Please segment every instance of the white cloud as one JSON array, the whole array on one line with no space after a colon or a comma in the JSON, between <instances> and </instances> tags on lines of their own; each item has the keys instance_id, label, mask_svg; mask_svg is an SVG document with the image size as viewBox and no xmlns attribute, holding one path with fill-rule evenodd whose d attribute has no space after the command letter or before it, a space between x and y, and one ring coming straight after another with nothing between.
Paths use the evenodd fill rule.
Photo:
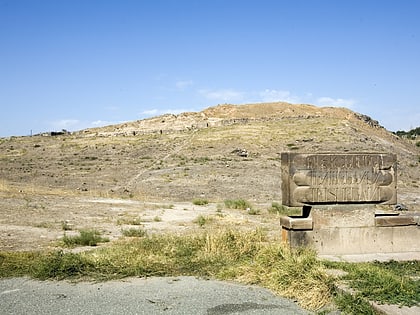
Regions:
<instances>
[{"instance_id":1,"label":"white cloud","mask_svg":"<svg viewBox=\"0 0 420 315\"><path fill-rule=\"evenodd\" d=\"M296 96L292 95L289 91L282 90L266 89L264 91L260 92L259 93L260 99L261 97L262 102L276 102L281 101L291 103L299 103L300 98Z\"/></svg>"},{"instance_id":2,"label":"white cloud","mask_svg":"<svg viewBox=\"0 0 420 315\"><path fill-rule=\"evenodd\" d=\"M356 103L357 102L351 99L334 98L328 97L321 97L316 100L317 105L324 106L341 107L352 108Z\"/></svg>"},{"instance_id":3,"label":"white cloud","mask_svg":"<svg viewBox=\"0 0 420 315\"><path fill-rule=\"evenodd\" d=\"M244 93L240 91L237 91L233 89L228 89L210 90L202 89L204 90L199 90L199 93L205 97L209 99L216 100L218 100L226 102L230 102L242 100L244 96Z\"/></svg>"},{"instance_id":4,"label":"white cloud","mask_svg":"<svg viewBox=\"0 0 420 315\"><path fill-rule=\"evenodd\" d=\"M191 80L187 80L183 81L177 81L175 84L177 89L183 90L184 89L188 87L193 85L193 81Z\"/></svg>"}]
</instances>

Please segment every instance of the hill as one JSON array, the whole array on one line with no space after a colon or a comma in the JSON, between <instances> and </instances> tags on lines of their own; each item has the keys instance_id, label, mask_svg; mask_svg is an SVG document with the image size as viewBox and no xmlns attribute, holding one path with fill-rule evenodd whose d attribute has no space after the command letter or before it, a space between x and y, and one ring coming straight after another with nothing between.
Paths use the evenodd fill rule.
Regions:
<instances>
[{"instance_id":1,"label":"hill","mask_svg":"<svg viewBox=\"0 0 420 315\"><path fill-rule=\"evenodd\" d=\"M160 203L190 202L195 198L202 198L215 203L228 199L242 198L254 203L269 203L281 200L280 181L280 153L285 151L306 152L390 152L398 155L398 186L399 200L411 209L419 211L419 201L420 171L419 164L420 149L412 143L389 132L369 117L344 108L320 107L302 104L267 103L265 104L233 105L225 104L209 108L200 112L167 115L100 128L87 129L75 133L52 136L13 137L0 140L0 191L3 209L9 209L9 213L3 213L4 221L18 225L13 216L18 210L31 209L31 203L36 204L38 216L43 212L42 206L59 216L62 210L71 211L64 206L60 211L59 198L108 198ZM84 207L89 208L86 204L78 204L79 210Z\"/></svg>"}]
</instances>

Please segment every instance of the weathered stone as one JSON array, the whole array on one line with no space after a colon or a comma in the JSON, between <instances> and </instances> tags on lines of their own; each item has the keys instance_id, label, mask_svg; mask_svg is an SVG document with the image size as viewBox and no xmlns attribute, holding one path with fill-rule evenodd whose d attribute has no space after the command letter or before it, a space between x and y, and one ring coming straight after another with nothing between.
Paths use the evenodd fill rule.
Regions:
<instances>
[{"instance_id":1,"label":"weathered stone","mask_svg":"<svg viewBox=\"0 0 420 315\"><path fill-rule=\"evenodd\" d=\"M282 201L284 205L293 206L324 204L357 203L370 203L395 204L397 199L396 192L396 155L392 154L372 153L348 153L344 154L334 153L309 154L293 153L282 153L281 157L282 163Z\"/></svg>"},{"instance_id":2,"label":"weathered stone","mask_svg":"<svg viewBox=\"0 0 420 315\"><path fill-rule=\"evenodd\" d=\"M313 223L312 218L300 218L302 217L296 218L287 216L283 216L280 218L280 222L281 226L287 229L300 230L312 230L313 228Z\"/></svg>"},{"instance_id":3,"label":"weathered stone","mask_svg":"<svg viewBox=\"0 0 420 315\"><path fill-rule=\"evenodd\" d=\"M378 226L386 227L395 226L400 226L417 225L416 219L417 220L419 219L415 216L409 215L401 216L397 215L391 216L387 215L389 216L379 216L375 217L375 225Z\"/></svg>"}]
</instances>

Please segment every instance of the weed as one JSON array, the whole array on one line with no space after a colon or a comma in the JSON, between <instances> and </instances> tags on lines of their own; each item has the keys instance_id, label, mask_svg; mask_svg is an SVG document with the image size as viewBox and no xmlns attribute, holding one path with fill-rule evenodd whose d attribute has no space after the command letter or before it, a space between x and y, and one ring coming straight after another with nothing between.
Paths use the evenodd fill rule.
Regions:
<instances>
[{"instance_id":1,"label":"weed","mask_svg":"<svg viewBox=\"0 0 420 315\"><path fill-rule=\"evenodd\" d=\"M155 216L153 219L154 222L161 222L162 220L162 218L158 216Z\"/></svg>"},{"instance_id":2,"label":"weed","mask_svg":"<svg viewBox=\"0 0 420 315\"><path fill-rule=\"evenodd\" d=\"M241 210L252 209L252 204L247 201L243 199L239 199L231 200L233 199L229 199L224 201L225 206L230 209L239 209Z\"/></svg>"},{"instance_id":3,"label":"weed","mask_svg":"<svg viewBox=\"0 0 420 315\"><path fill-rule=\"evenodd\" d=\"M248 210L248 214L253 215L258 215L260 214L260 210L252 208L249 208Z\"/></svg>"},{"instance_id":4,"label":"weed","mask_svg":"<svg viewBox=\"0 0 420 315\"><path fill-rule=\"evenodd\" d=\"M334 301L338 308L345 314L357 314L374 315L376 314L370 304L359 295L354 296L350 294L346 293L340 293L334 297Z\"/></svg>"},{"instance_id":5,"label":"weed","mask_svg":"<svg viewBox=\"0 0 420 315\"><path fill-rule=\"evenodd\" d=\"M33 275L34 277L42 280L51 279L61 280L67 278L79 278L88 272L94 270L94 263L89 261L84 255L72 253L65 253L62 251L55 251L42 256L33 267Z\"/></svg>"},{"instance_id":6,"label":"weed","mask_svg":"<svg viewBox=\"0 0 420 315\"><path fill-rule=\"evenodd\" d=\"M419 275L420 271L420 262L418 261L399 263L391 261L392 262L382 263L378 262L354 264L350 263L326 263L327 266L342 269L348 273L343 279L348 280L351 287L357 291L363 297L372 301L376 301L380 303L395 304L402 306L411 306L420 304L420 280L414 280L410 278Z\"/></svg>"},{"instance_id":7,"label":"weed","mask_svg":"<svg viewBox=\"0 0 420 315\"><path fill-rule=\"evenodd\" d=\"M62 230L67 231L68 231L72 230L72 226L68 223L70 222L64 221L62 221L61 224Z\"/></svg>"},{"instance_id":8,"label":"weed","mask_svg":"<svg viewBox=\"0 0 420 315\"><path fill-rule=\"evenodd\" d=\"M301 213L301 209L299 208L292 208L279 204L281 203L276 202L272 202L272 204L271 206L268 210L269 213L283 215L288 215L286 216L295 215L300 215Z\"/></svg>"},{"instance_id":9,"label":"weed","mask_svg":"<svg viewBox=\"0 0 420 315\"><path fill-rule=\"evenodd\" d=\"M131 228L127 229L123 229L122 231L122 235L128 237L142 237L146 235L146 231L144 229L138 228Z\"/></svg>"},{"instance_id":10,"label":"weed","mask_svg":"<svg viewBox=\"0 0 420 315\"><path fill-rule=\"evenodd\" d=\"M198 224L201 228L202 227L206 224L214 220L212 219L214 218L203 216L204 215L199 215L193 222Z\"/></svg>"},{"instance_id":11,"label":"weed","mask_svg":"<svg viewBox=\"0 0 420 315\"><path fill-rule=\"evenodd\" d=\"M77 245L84 246L95 246L99 243L104 242L108 242L109 240L108 238L104 238L101 236L99 231L95 230L80 230L79 233L80 235L73 236L69 236L65 235L62 239L62 240L65 246L72 247L79 246Z\"/></svg>"},{"instance_id":12,"label":"weed","mask_svg":"<svg viewBox=\"0 0 420 315\"><path fill-rule=\"evenodd\" d=\"M142 223L141 218L137 218L139 217L135 218L119 218L117 221L117 225L142 225Z\"/></svg>"},{"instance_id":13,"label":"weed","mask_svg":"<svg viewBox=\"0 0 420 315\"><path fill-rule=\"evenodd\" d=\"M195 205L207 205L209 203L208 200L199 198L195 199L193 201L194 206Z\"/></svg>"},{"instance_id":14,"label":"weed","mask_svg":"<svg viewBox=\"0 0 420 315\"><path fill-rule=\"evenodd\" d=\"M207 162L211 161L211 158L207 157L199 157L194 159L194 163L197 163L202 165L207 163Z\"/></svg>"},{"instance_id":15,"label":"weed","mask_svg":"<svg viewBox=\"0 0 420 315\"><path fill-rule=\"evenodd\" d=\"M52 224L48 222L42 222L34 225L36 226L34 227L43 228L51 228L52 226Z\"/></svg>"},{"instance_id":16,"label":"weed","mask_svg":"<svg viewBox=\"0 0 420 315\"><path fill-rule=\"evenodd\" d=\"M44 255L39 252L0 252L0 277L19 277L24 276L30 274L33 270L32 266L34 262L40 260L38 259Z\"/></svg>"}]
</instances>

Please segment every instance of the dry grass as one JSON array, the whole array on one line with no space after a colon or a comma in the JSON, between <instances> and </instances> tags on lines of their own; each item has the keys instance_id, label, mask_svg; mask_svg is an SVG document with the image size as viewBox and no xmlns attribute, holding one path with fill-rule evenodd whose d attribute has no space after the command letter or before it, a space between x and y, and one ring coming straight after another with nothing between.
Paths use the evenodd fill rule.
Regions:
<instances>
[{"instance_id":1,"label":"dry grass","mask_svg":"<svg viewBox=\"0 0 420 315\"><path fill-rule=\"evenodd\" d=\"M293 251L277 243L269 243L266 236L261 230L242 232L231 230L218 230L211 232L207 232L184 235L149 235L145 234L135 238L124 238L110 245L87 252L75 253L52 252L46 253L28 253L6 252L0 253L0 277L29 275L42 279L62 279L66 278L106 280L131 276L163 276L192 275L234 280L250 284L250 283L266 287L280 295L295 299L306 309L318 309L330 301L332 293L331 281L326 274L322 265L316 258L315 253L308 250Z\"/></svg>"}]
</instances>

